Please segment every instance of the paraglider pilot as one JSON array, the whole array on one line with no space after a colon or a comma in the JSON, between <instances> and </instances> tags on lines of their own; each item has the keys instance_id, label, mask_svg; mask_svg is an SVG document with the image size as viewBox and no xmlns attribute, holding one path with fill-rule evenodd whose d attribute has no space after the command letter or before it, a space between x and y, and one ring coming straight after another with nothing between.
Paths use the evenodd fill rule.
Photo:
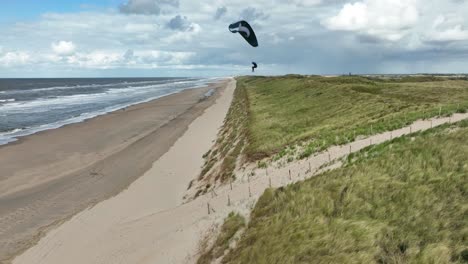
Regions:
<instances>
[{"instance_id":1,"label":"paraglider pilot","mask_svg":"<svg viewBox=\"0 0 468 264\"><path fill-rule=\"evenodd\" d=\"M253 66L252 67L252 72L256 71L253 69L257 68L257 64L254 62L252 62Z\"/></svg>"}]
</instances>

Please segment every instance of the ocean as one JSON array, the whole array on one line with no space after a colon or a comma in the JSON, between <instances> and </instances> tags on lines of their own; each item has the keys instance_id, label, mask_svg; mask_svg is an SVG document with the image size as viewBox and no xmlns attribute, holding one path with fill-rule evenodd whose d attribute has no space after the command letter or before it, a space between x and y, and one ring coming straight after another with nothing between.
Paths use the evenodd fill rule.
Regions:
<instances>
[{"instance_id":1,"label":"ocean","mask_svg":"<svg viewBox=\"0 0 468 264\"><path fill-rule=\"evenodd\" d=\"M217 78L92 78L64 79L0 79L0 145L15 141L19 137L32 134L41 131L60 127L67 124L74 123L136 104L152 100L190 88L202 87L217 80Z\"/></svg>"}]
</instances>

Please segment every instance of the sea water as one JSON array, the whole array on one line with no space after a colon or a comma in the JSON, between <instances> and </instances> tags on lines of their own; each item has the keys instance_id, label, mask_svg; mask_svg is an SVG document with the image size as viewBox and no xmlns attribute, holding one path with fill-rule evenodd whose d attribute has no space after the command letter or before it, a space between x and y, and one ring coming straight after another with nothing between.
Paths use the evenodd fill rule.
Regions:
<instances>
[{"instance_id":1,"label":"sea water","mask_svg":"<svg viewBox=\"0 0 468 264\"><path fill-rule=\"evenodd\" d=\"M63 78L59 79L0 79L0 145L14 141L19 137L77 122L136 104L148 101L191 88L199 88L217 80L219 78L90 78L70 79Z\"/></svg>"}]
</instances>

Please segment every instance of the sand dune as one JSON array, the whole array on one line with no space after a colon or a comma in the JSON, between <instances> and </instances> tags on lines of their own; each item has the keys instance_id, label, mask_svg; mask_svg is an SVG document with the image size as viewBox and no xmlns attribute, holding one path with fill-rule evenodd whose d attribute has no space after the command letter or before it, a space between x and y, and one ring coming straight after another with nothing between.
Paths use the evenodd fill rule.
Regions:
<instances>
[{"instance_id":1,"label":"sand dune","mask_svg":"<svg viewBox=\"0 0 468 264\"><path fill-rule=\"evenodd\" d=\"M343 146L335 146L306 160L290 163L280 168L270 167L268 171L251 166L245 171L237 171L237 179L231 189L230 185L219 187L215 193L206 194L188 203L182 204L182 199L187 183L197 175L203 162L201 155L208 150L228 109L236 82L232 81L226 90L213 106L191 124L188 130L167 153L154 163L152 168L122 193L93 207L77 215L61 226L50 232L34 247L15 259L14 263L189 263L195 262L200 239L222 221L231 210L240 211L246 214L266 188L270 186L281 186L313 176L321 166L327 164L330 159L338 159L372 144L377 144L413 132L425 130L442 124L468 118L468 114L457 114L451 117L416 122L411 126L359 140ZM256 172L254 177L246 177L252 171ZM228 197L232 203L228 207ZM212 210L208 213L208 203ZM292 178L288 177L291 170Z\"/></svg>"}]
</instances>

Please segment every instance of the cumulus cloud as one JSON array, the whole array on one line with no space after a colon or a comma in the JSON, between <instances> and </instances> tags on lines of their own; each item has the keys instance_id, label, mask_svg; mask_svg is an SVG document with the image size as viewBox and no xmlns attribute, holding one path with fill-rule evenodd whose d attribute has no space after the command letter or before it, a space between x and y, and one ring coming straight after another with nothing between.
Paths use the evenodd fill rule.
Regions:
<instances>
[{"instance_id":1,"label":"cumulus cloud","mask_svg":"<svg viewBox=\"0 0 468 264\"><path fill-rule=\"evenodd\" d=\"M241 11L240 18L247 21L252 22L256 20L261 20L266 19L269 17L264 12L253 7L250 7L246 8Z\"/></svg>"},{"instance_id":2,"label":"cumulus cloud","mask_svg":"<svg viewBox=\"0 0 468 264\"><path fill-rule=\"evenodd\" d=\"M23 65L27 64L31 62L31 56L29 53L25 52L15 52L11 51L13 52L7 52L3 54L0 54L0 66L8 67L11 66L16 66Z\"/></svg>"},{"instance_id":3,"label":"cumulus cloud","mask_svg":"<svg viewBox=\"0 0 468 264\"><path fill-rule=\"evenodd\" d=\"M64 56L72 55L75 51L76 48L73 42L69 41L58 41L60 42L55 42L51 44L52 49L57 55Z\"/></svg>"},{"instance_id":4,"label":"cumulus cloud","mask_svg":"<svg viewBox=\"0 0 468 264\"><path fill-rule=\"evenodd\" d=\"M149 14L159 15L164 8L171 7L179 7L179 0L127 0L129 1L123 4L119 8L122 13L131 14L140 14L151 15Z\"/></svg>"},{"instance_id":5,"label":"cumulus cloud","mask_svg":"<svg viewBox=\"0 0 468 264\"><path fill-rule=\"evenodd\" d=\"M196 25L195 24L190 22L186 16L184 16L178 15L174 17L167 23L167 27L172 30L181 31L193 31L196 29Z\"/></svg>"},{"instance_id":6,"label":"cumulus cloud","mask_svg":"<svg viewBox=\"0 0 468 264\"><path fill-rule=\"evenodd\" d=\"M439 15L436 19L433 24L432 29L429 33L425 35L424 39L426 42L439 43L446 43L451 42L464 41L468 40L468 30L466 30L462 24L464 18L456 16L449 16Z\"/></svg>"},{"instance_id":7,"label":"cumulus cloud","mask_svg":"<svg viewBox=\"0 0 468 264\"><path fill-rule=\"evenodd\" d=\"M63 67L79 69L106 69L129 68L135 67L143 69L150 69L162 66L177 65L187 63L187 60L194 56L194 52L180 52L157 50L147 50L135 51L130 49L124 52L118 51L95 50L88 52L78 52L70 56L62 58L49 54L43 54L32 56L24 52L8 53L4 56L0 56L0 66L13 66L24 65L33 61L37 64L46 65L50 63L54 63Z\"/></svg>"},{"instance_id":8,"label":"cumulus cloud","mask_svg":"<svg viewBox=\"0 0 468 264\"><path fill-rule=\"evenodd\" d=\"M297 0L216 1L118 0L123 5L75 12L43 14L34 19L12 23L0 23L1 38L0 64L2 68L0 75L5 77L30 75L59 76L64 75L87 76L98 73L93 69L107 69L102 73L113 75L141 76L145 69L159 69L145 72L149 75L228 75L249 73L251 60L262 63L261 74L271 74L291 72L304 73L327 73L359 72L418 71L422 72L436 69L463 71L468 57L468 40L466 40L468 1L414 0ZM230 34L226 27L240 18L253 22L261 47L252 50L235 34ZM76 45L73 51L55 51L50 43L60 46L60 40ZM180 69L196 69L196 71L177 71ZM115 12L115 8L120 8L120 12Z\"/></svg>"},{"instance_id":9,"label":"cumulus cloud","mask_svg":"<svg viewBox=\"0 0 468 264\"><path fill-rule=\"evenodd\" d=\"M227 13L227 8L223 6L224 7L220 7L216 10L215 17L214 15L215 20L218 20L222 17Z\"/></svg>"},{"instance_id":10,"label":"cumulus cloud","mask_svg":"<svg viewBox=\"0 0 468 264\"><path fill-rule=\"evenodd\" d=\"M355 32L375 37L381 39L391 41L397 41L401 39L408 33L408 29L412 28L418 22L419 12L416 4L417 0L364 0L358 2L345 4L341 10L334 16L322 20L322 25L331 30L346 31Z\"/></svg>"},{"instance_id":11,"label":"cumulus cloud","mask_svg":"<svg viewBox=\"0 0 468 264\"><path fill-rule=\"evenodd\" d=\"M192 52L174 52L155 50L149 50L147 51L142 51L139 55L139 59L143 64L156 66L171 65L176 65L185 63L185 62L196 54Z\"/></svg>"}]
</instances>

